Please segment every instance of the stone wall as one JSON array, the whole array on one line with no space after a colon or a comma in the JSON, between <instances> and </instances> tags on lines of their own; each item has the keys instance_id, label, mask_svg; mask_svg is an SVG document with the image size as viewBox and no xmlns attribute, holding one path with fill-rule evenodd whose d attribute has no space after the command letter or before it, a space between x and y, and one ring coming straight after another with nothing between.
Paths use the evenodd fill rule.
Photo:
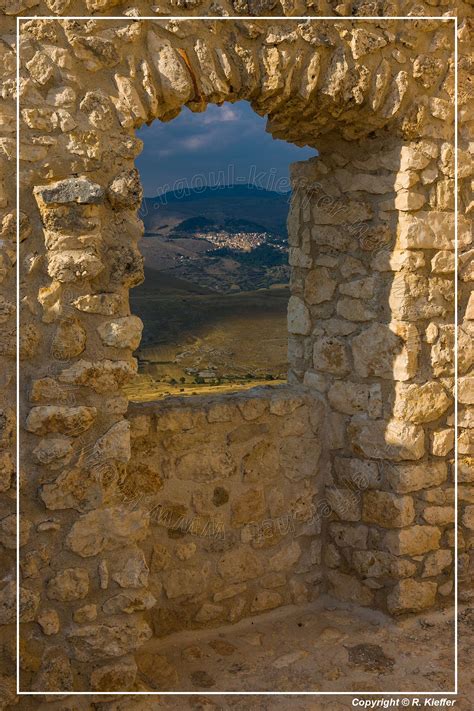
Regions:
<instances>
[{"instance_id":1,"label":"stone wall","mask_svg":"<svg viewBox=\"0 0 474 711\"><path fill-rule=\"evenodd\" d=\"M128 13L122 21L33 21L22 25L20 99L21 379L21 688L42 690L110 688L133 678L133 653L152 633L141 609L125 611L123 598L102 609L108 585L140 574L140 548L149 531L149 510L129 507L122 499L131 455L126 401L119 388L136 370L132 355L142 327L129 310L128 290L142 279L142 262L137 243L143 229L135 213L142 195L133 162L140 149L134 128L156 119L171 120L184 105L199 112L210 102L249 100L256 111L268 117L268 130L276 137L317 147L323 158L294 173L298 188L291 220L293 296L290 306L291 385L302 382L324 396L333 410L325 446L332 459L327 497L343 497L353 478L361 496L332 517L325 549L333 590L372 604L390 605L393 611L412 609L418 595L426 606L449 598L448 570L452 540L452 300L452 163L453 45L452 23L420 20L280 21L136 21L128 15L177 13L390 14L432 15L432 4L406 2L290 3L196 3L191 10L137 0L133 8L116 0L7 0L1 23L0 201L2 252L1 350L4 397L1 414L1 560L12 572L0 589L1 637L7 672L14 673L15 580L14 421L15 389L15 197L13 179L15 155L15 13ZM460 519L464 525L461 560L466 600L470 595L469 559L472 553L472 388L471 311L472 250L461 218L460 355ZM471 167L468 156L472 93L469 78L470 9L459 2L460 214L469 213ZM424 529L417 541L438 529L439 541L419 551L410 546L415 525ZM343 210L327 218L323 208L342 198ZM369 235L348 229L369 224ZM126 568L125 546L135 552ZM360 485L360 468L371 488Z\"/></svg>"},{"instance_id":2,"label":"stone wall","mask_svg":"<svg viewBox=\"0 0 474 711\"><path fill-rule=\"evenodd\" d=\"M324 393L333 414L335 436L332 448L331 482L326 496L348 498L351 503L329 527L325 556L330 586L336 595L366 604L386 606L393 613L417 611L452 598L452 573L454 538L453 455L454 440L453 411L454 225L452 183L451 107L446 100L442 117L437 116L438 101L420 141L399 143L396 139L365 139L345 145L340 139L321 142L321 157L293 166L294 199L290 218L293 274L289 314L291 379ZM459 333L464 348L459 370L463 375L472 365L474 355L468 323ZM356 499L346 486L363 473L369 484ZM469 246L471 238L468 221L459 216L459 244ZM461 501L469 500L468 488L461 487ZM467 520L466 537L472 535Z\"/></svg>"},{"instance_id":3,"label":"stone wall","mask_svg":"<svg viewBox=\"0 0 474 711\"><path fill-rule=\"evenodd\" d=\"M286 604L307 602L318 596L322 579L320 534L325 511L323 501L325 468L321 456L324 433L324 406L320 397L301 387L282 386L274 388L258 388L238 394L173 398L145 405L131 404L128 415L131 426L132 454L123 491L124 498L132 506L138 503L150 511L150 537L142 544L149 571L147 592L131 591L120 598L132 597L135 604L148 608L155 635L162 636L176 630L228 623Z\"/></svg>"}]
</instances>

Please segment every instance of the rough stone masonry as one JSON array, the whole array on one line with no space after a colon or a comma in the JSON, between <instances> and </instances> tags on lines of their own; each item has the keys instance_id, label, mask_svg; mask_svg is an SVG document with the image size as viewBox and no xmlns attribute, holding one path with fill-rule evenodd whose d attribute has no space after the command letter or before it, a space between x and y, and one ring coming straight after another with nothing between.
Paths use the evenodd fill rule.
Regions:
<instances>
[{"instance_id":1,"label":"rough stone masonry","mask_svg":"<svg viewBox=\"0 0 474 711\"><path fill-rule=\"evenodd\" d=\"M34 691L131 690L138 681L134 653L149 638L179 627L209 627L324 592L396 614L412 613L453 602L454 490L454 75L453 22L422 19L428 15L459 16L459 411L459 526L461 599L472 599L471 563L474 520L472 412L473 394L471 196L472 161L469 140L472 113L470 8L462 2L275 2L124 3L118 0L5 0L0 18L0 201L2 294L0 306L3 402L0 416L1 554L3 576L0 598L4 707L14 702L15 547L15 238L19 220L21 297L20 522L21 688ZM146 122L174 119L184 105L201 112L207 104L244 99L267 120L272 136L318 148L319 158L292 166L293 196L289 220L291 295L288 312L290 376L284 389L203 401L157 403L145 409L130 407L120 389L137 371L132 353L140 341L142 324L129 310L128 291L144 278L138 243L143 228L137 214L142 192L133 160L142 148L134 130ZM200 537L154 517L143 492L179 517L223 520L225 540ZM16 51L20 52L20 213L14 211ZM296 526L274 532L275 520L294 510L304 511ZM168 20L159 16L173 15L256 16L250 19ZM15 15L39 15L21 24L20 43L16 48ZM258 20L261 15L288 15L288 20ZM253 531L271 531L257 544ZM290 20L294 14L313 16L311 20ZM98 19L67 19L81 13Z\"/></svg>"}]
</instances>

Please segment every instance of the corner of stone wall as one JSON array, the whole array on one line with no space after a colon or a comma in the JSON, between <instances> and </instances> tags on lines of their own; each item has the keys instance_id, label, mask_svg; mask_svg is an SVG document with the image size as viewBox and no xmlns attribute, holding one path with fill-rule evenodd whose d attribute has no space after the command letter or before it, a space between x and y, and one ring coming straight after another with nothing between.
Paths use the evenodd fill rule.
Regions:
<instances>
[{"instance_id":1,"label":"corner of stone wall","mask_svg":"<svg viewBox=\"0 0 474 711\"><path fill-rule=\"evenodd\" d=\"M288 319L291 377L322 393L328 402L331 458L330 482L325 494L328 503L327 534L324 557L330 591L343 599L388 610L392 614L415 612L452 601L454 529L453 317L454 228L452 126L447 100L443 106L448 115L439 115L438 102L419 139L373 138L346 143L340 136L320 140L320 157L292 166L293 198L289 221L292 280ZM471 348L461 331L461 373L472 366ZM470 245L467 219L459 217L460 245ZM469 512L463 519L469 527Z\"/></svg>"}]
</instances>

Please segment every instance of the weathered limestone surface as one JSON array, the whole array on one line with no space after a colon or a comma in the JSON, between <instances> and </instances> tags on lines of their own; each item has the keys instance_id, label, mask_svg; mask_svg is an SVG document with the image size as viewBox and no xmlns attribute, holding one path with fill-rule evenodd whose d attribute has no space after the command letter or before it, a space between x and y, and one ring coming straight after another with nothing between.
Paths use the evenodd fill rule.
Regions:
<instances>
[{"instance_id":1,"label":"weathered limestone surface","mask_svg":"<svg viewBox=\"0 0 474 711\"><path fill-rule=\"evenodd\" d=\"M137 683L132 653L154 632L159 635L177 624L174 606L186 590L185 625L214 625L302 598L323 579L332 593L400 614L450 602L453 535L453 248L454 244L453 55L451 24L420 19L433 13L433 5L413 2L262 2L125 3L115 0L6 0L0 10L0 266L1 386L0 424L1 556L7 570L14 552L15 256L16 218L20 231L22 402L21 418L22 518L21 529L22 683L25 690L118 689ZM320 158L293 168L294 196L289 220L292 293L289 316L290 389L303 382L316 398L328 396L324 438L317 435L319 424L298 419L308 402L292 409L285 398L267 410L266 397L232 406L224 426L219 402L212 414L171 407L172 413L131 418L132 432L124 425L127 403L119 390L136 371L132 354L142 326L129 312L128 290L144 278L137 242L143 230L135 212L142 195L133 162L141 147L133 132L146 121L173 119L184 104L198 112L210 102L249 100L275 137L319 148ZM472 99L466 54L471 41L468 4L440 6L440 11L459 16L459 69L460 405L460 561L464 600L472 598L473 484L472 393L472 252L469 216L471 164L469 136ZM179 515L225 511L233 546L204 550L204 540L174 538L152 523L167 538L150 553L146 510L123 510L123 491L132 482L144 495L166 493ZM302 525L301 534L260 549L245 538L252 518L280 517L293 496L309 497L324 480L329 489L321 498L325 544L320 551L319 533ZM124 15L123 21L34 21L22 24L20 102L21 211L15 216L15 15ZM178 15L355 15L349 21L159 21L159 16ZM1 636L8 674L14 674L14 584L6 577L0 590ZM188 456L211 432L219 446L202 461ZM305 444L323 445L324 477L318 478ZM152 466L138 442L170 451ZM238 417L243 420L224 448L224 434ZM7 704L15 702L14 687L2 682ZM383 15L418 16L412 20L383 20ZM287 498L271 482L275 471ZM140 15L157 16L157 21L132 20ZM180 438L190 446L177 457ZM192 499L174 499L177 488ZM377 21L356 20L373 12Z\"/></svg>"},{"instance_id":2,"label":"weathered limestone surface","mask_svg":"<svg viewBox=\"0 0 474 711\"><path fill-rule=\"evenodd\" d=\"M339 597L366 605L380 605L393 614L415 612L445 601L453 564L453 326L453 208L440 203L432 186L446 171L445 163L449 150L448 134L436 127L437 118L434 114L419 126L420 136L403 140L393 137L391 146L376 137L347 142L331 137L319 141L321 157L292 166L294 194L289 222L294 258L292 300L305 315L304 328L291 329L293 309L290 301L290 378L302 382L324 394L334 414L334 435L329 444L332 462L325 496L329 506L328 543L322 548L329 590ZM460 371L468 374L472 366L471 335L461 344ZM469 404L469 374L461 379L461 397ZM416 185L416 198L405 195ZM472 540L468 529L463 540Z\"/></svg>"},{"instance_id":3,"label":"weathered limestone surface","mask_svg":"<svg viewBox=\"0 0 474 711\"><path fill-rule=\"evenodd\" d=\"M131 406L128 416L132 433L132 455L121 490L125 501L149 512L151 536L144 549L150 570L149 586L157 602L150 614L155 632L160 637L176 630L222 624L281 605L317 597L321 589L320 534L324 517L318 507L323 497L324 464L321 458L321 443L324 436L324 406L320 397L315 397L306 387L282 386L278 388L256 388L244 393L219 397L169 398L156 403Z\"/></svg>"}]
</instances>

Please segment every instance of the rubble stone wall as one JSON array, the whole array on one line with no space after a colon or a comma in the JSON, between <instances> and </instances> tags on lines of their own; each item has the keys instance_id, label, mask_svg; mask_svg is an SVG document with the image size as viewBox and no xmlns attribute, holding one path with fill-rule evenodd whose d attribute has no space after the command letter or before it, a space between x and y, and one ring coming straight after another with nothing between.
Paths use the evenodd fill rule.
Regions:
<instances>
[{"instance_id":1,"label":"rubble stone wall","mask_svg":"<svg viewBox=\"0 0 474 711\"><path fill-rule=\"evenodd\" d=\"M294 198L290 218L292 285L289 313L291 382L301 382L325 395L333 420L332 462L327 497L334 505L334 519L329 525L324 551L329 589L342 598L389 609L391 613L414 612L452 599L454 532L454 435L453 422L454 324L454 207L452 185L452 127L445 113L443 121L436 116L424 126L421 140L403 142L374 138L346 144L341 139L322 141L320 158L293 165ZM459 371L463 376L473 364L472 331L466 323L459 332L463 349ZM471 238L468 220L459 216L460 246L469 246ZM462 506L469 503L473 491L464 483L460 488ZM355 487L356 477L363 477L362 486ZM469 520L463 534L470 538ZM468 154L459 154L468 163Z\"/></svg>"},{"instance_id":2,"label":"rubble stone wall","mask_svg":"<svg viewBox=\"0 0 474 711\"><path fill-rule=\"evenodd\" d=\"M3 402L1 414L1 561L10 574L0 588L0 620L6 673L14 673L15 578L13 565L16 543L14 455L15 421L15 254L16 216L20 225L21 323L21 538L21 687L34 690L131 689L137 672L132 654L152 635L146 598L135 608L132 595L144 577L143 556L150 539L150 510L124 502L137 441L131 442L126 400L120 388L137 370L132 354L140 339L142 324L129 310L128 291L144 277L138 243L143 228L136 214L142 194L133 160L142 148L134 130L146 122L173 119L184 105L199 112L209 103L247 99L258 113L268 116L268 129L275 137L319 148L321 159L295 171L296 192L291 219L293 293L289 312L291 387L301 383L326 398L333 412L322 444L331 458L329 494L333 519L322 533L331 589L371 605L387 605L395 612L417 609L420 596L425 608L449 598L452 534L452 303L453 125L453 24L436 20L260 21L91 20L38 20L22 23L20 50L20 214L15 216L15 15L29 13L165 14L170 8L137 1L135 9L115 0L62 1L8 0L1 21L0 201L2 250L0 307ZM464 331L460 332L461 467L462 572L468 598L472 529L472 352L469 295L472 267L470 240L463 217L470 204L469 120L473 108L467 52L471 36L467 5L459 3L459 41L461 272L460 305ZM305 5L272 4L267 12L345 14L432 14L432 5L390 2ZM342 507L337 503L354 478L363 496ZM342 223L326 216L323 208L342 198ZM258 14L263 6L244 3L231 11ZM370 225L368 239L349 230L360 223ZM103 607L111 587L119 598ZM229 13L230 5L214 6L212 12ZM197 5L191 12L209 12L208 5ZM357 478L362 468L369 490Z\"/></svg>"},{"instance_id":3,"label":"rubble stone wall","mask_svg":"<svg viewBox=\"0 0 474 711\"><path fill-rule=\"evenodd\" d=\"M325 407L321 397L304 387L282 386L274 388L257 388L237 394L168 399L144 405L131 404L128 415L131 427L132 455L123 492L124 498L132 507L138 502L150 511L150 536L144 545L145 555L142 571L148 585L147 592L134 591L130 594L135 604L148 608L155 635L162 636L177 630L229 623L286 604L301 603L317 598L321 589L321 529L326 510L323 501L325 468L322 458Z\"/></svg>"}]
</instances>

